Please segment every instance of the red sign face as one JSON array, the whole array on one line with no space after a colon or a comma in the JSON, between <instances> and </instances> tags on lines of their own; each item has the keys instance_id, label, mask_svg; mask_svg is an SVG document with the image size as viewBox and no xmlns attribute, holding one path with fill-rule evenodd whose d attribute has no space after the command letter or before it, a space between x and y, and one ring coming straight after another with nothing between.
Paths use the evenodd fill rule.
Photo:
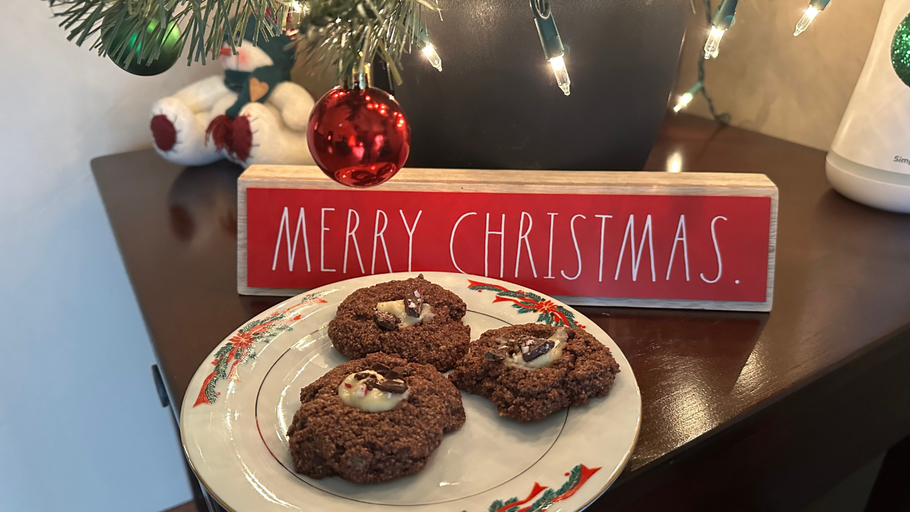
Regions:
<instances>
[{"instance_id":1,"label":"red sign face","mask_svg":"<svg viewBox=\"0 0 910 512\"><path fill-rule=\"evenodd\" d=\"M438 271L459 272L502 279L557 296L764 302L766 298L771 201L769 197L638 195L586 195L320 190L249 188L247 192L247 287L306 289L361 275L406 271Z\"/></svg>"}]
</instances>

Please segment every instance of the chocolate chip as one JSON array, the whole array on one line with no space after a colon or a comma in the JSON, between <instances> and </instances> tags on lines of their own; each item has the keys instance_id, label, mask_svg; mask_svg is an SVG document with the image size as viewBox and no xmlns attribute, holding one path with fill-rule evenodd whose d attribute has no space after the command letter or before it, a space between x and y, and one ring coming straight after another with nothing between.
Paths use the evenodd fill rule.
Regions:
<instances>
[{"instance_id":1,"label":"chocolate chip","mask_svg":"<svg viewBox=\"0 0 910 512\"><path fill-rule=\"evenodd\" d=\"M407 315L414 318L420 318L422 306L424 302L422 293L418 290L416 290L407 293L404 299L405 310Z\"/></svg>"},{"instance_id":2,"label":"chocolate chip","mask_svg":"<svg viewBox=\"0 0 910 512\"><path fill-rule=\"evenodd\" d=\"M355 375L355 379L360 380L364 380L372 376L373 375L367 372L361 372L356 374Z\"/></svg>"},{"instance_id":3,"label":"chocolate chip","mask_svg":"<svg viewBox=\"0 0 910 512\"><path fill-rule=\"evenodd\" d=\"M488 361L494 362L496 361L500 361L504 359L504 356L499 353L491 351L486 353L484 357Z\"/></svg>"},{"instance_id":4,"label":"chocolate chip","mask_svg":"<svg viewBox=\"0 0 910 512\"><path fill-rule=\"evenodd\" d=\"M521 341L522 357L525 362L529 362L549 352L555 345L555 341L536 338L529 338Z\"/></svg>"},{"instance_id":5,"label":"chocolate chip","mask_svg":"<svg viewBox=\"0 0 910 512\"><path fill-rule=\"evenodd\" d=\"M397 366L388 371L385 375L386 378L391 380L400 379L407 374L407 370L405 367Z\"/></svg>"},{"instance_id":6,"label":"chocolate chip","mask_svg":"<svg viewBox=\"0 0 910 512\"><path fill-rule=\"evenodd\" d=\"M382 330L391 331L397 329L401 319L391 313L375 311L374 309L374 321Z\"/></svg>"},{"instance_id":7,"label":"chocolate chip","mask_svg":"<svg viewBox=\"0 0 910 512\"><path fill-rule=\"evenodd\" d=\"M493 362L501 361L509 357L509 352L508 347L504 346L500 346L500 347L489 351L484 354L485 360Z\"/></svg>"},{"instance_id":8,"label":"chocolate chip","mask_svg":"<svg viewBox=\"0 0 910 512\"><path fill-rule=\"evenodd\" d=\"M374 363L372 366L372 370L384 376L390 371L389 367L381 363Z\"/></svg>"},{"instance_id":9,"label":"chocolate chip","mask_svg":"<svg viewBox=\"0 0 910 512\"><path fill-rule=\"evenodd\" d=\"M373 387L381 391L393 393L398 394L402 394L408 390L408 386L404 381L400 380L385 380L385 381L374 383Z\"/></svg>"},{"instance_id":10,"label":"chocolate chip","mask_svg":"<svg viewBox=\"0 0 910 512\"><path fill-rule=\"evenodd\" d=\"M387 376L388 378L393 379L399 379L406 376L410 373L406 366L397 366L391 370Z\"/></svg>"}]
</instances>

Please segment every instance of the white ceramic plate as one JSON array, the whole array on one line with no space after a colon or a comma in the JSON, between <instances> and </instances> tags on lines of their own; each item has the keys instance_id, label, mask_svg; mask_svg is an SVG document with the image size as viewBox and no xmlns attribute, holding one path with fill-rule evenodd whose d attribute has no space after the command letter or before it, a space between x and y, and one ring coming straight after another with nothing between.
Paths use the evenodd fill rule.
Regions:
<instances>
[{"instance_id":1,"label":"white ceramic plate","mask_svg":"<svg viewBox=\"0 0 910 512\"><path fill-rule=\"evenodd\" d=\"M221 343L198 369L187 390L181 412L180 427L186 455L203 485L227 509L234 512L341 511L403 507L409 510L439 512L580 511L608 488L627 462L638 436L641 412L640 393L628 362L610 337L586 317L544 295L497 280L460 274L424 272L425 278L459 295L469 306L464 322L471 326L473 340L486 330L513 324L534 322L583 326L611 350L621 369L608 396L555 414L540 422L525 425L499 416L489 400L463 393L467 419L461 430L448 434L421 473L382 484L354 484L335 477L318 480L294 473L285 432L299 404L299 390L347 359L334 349L326 333L327 323L333 318L338 304L354 290L389 280L417 276L416 272L365 276L316 289L278 304L245 324Z\"/></svg>"}]
</instances>

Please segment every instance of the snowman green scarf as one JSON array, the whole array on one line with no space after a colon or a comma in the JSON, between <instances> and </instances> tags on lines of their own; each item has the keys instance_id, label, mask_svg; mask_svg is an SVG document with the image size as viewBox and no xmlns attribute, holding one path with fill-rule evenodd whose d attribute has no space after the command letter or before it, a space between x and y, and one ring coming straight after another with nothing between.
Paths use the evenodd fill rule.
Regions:
<instances>
[{"instance_id":1,"label":"snowman green scarf","mask_svg":"<svg viewBox=\"0 0 910 512\"><path fill-rule=\"evenodd\" d=\"M225 70L225 78L224 83L227 88L238 94L237 100L225 113L230 119L235 119L246 104L253 102L265 102L277 85L281 82L290 80L291 71L295 61L295 52L291 46L292 40L287 35L273 36L264 42L267 35L260 34L258 47L267 53L272 60L274 64L255 69L251 72L232 70ZM252 22L247 25L244 42L252 43L256 24Z\"/></svg>"}]
</instances>

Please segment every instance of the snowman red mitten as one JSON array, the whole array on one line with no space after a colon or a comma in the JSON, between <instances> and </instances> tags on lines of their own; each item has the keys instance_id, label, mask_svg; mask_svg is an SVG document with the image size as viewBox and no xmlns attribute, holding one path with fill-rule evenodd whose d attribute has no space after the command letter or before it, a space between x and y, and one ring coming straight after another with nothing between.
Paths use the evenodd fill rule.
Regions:
<instances>
[{"instance_id":1,"label":"snowman red mitten","mask_svg":"<svg viewBox=\"0 0 910 512\"><path fill-rule=\"evenodd\" d=\"M264 40L267 36L260 34L258 47L252 44L256 23L249 23L244 41L235 54L227 43L222 49L220 60L225 70L225 77L213 76L190 85L172 96L161 99L153 106L150 126L157 150L166 160L185 165L202 165L226 158L245 167L255 164L314 164L306 142L306 125L315 100L304 88L290 81L290 71L294 63L294 51L290 47L291 39L284 35Z\"/></svg>"}]
</instances>

